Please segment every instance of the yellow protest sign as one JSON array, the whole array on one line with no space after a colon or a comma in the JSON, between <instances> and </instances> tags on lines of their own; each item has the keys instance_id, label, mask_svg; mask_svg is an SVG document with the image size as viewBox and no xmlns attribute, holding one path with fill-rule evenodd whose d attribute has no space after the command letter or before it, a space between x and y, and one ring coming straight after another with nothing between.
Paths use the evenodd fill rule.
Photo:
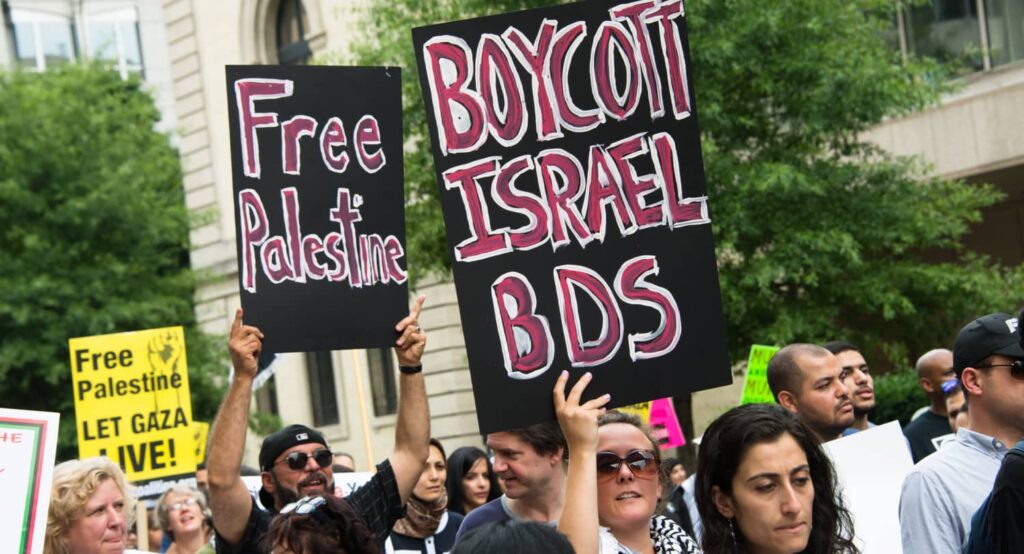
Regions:
<instances>
[{"instance_id":1,"label":"yellow protest sign","mask_svg":"<svg viewBox=\"0 0 1024 554\"><path fill-rule=\"evenodd\" d=\"M206 454L209 429L209 423L194 421L192 424L193 438L195 446L195 461L197 465L204 462L206 458Z\"/></svg>"},{"instance_id":2,"label":"yellow protest sign","mask_svg":"<svg viewBox=\"0 0 1024 554\"><path fill-rule=\"evenodd\" d=\"M195 468L195 444L183 327L179 326L141 331L70 339L69 346L80 457L104 455L123 466L129 480L140 480L193 472Z\"/></svg>"},{"instance_id":3,"label":"yellow protest sign","mask_svg":"<svg viewBox=\"0 0 1024 554\"><path fill-rule=\"evenodd\" d=\"M767 364L772 357L780 348L776 346L752 345L748 361L745 381L740 404L761 403L775 403L774 397L771 392L767 380Z\"/></svg>"}]
</instances>

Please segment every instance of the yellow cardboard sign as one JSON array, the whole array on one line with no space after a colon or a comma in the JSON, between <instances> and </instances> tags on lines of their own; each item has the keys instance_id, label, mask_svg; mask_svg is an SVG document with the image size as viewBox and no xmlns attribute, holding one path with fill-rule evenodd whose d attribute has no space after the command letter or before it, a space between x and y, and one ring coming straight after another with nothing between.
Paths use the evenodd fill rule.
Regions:
<instances>
[{"instance_id":1,"label":"yellow cardboard sign","mask_svg":"<svg viewBox=\"0 0 1024 554\"><path fill-rule=\"evenodd\" d=\"M197 465L206 461L206 452L210 423L194 421L192 423L193 438L195 445L195 461Z\"/></svg>"},{"instance_id":2,"label":"yellow cardboard sign","mask_svg":"<svg viewBox=\"0 0 1024 554\"><path fill-rule=\"evenodd\" d=\"M749 356L745 381L740 404L761 403L775 403L775 399L770 390L767 380L767 368L769 360L780 348L776 346L752 345Z\"/></svg>"},{"instance_id":3,"label":"yellow cardboard sign","mask_svg":"<svg viewBox=\"0 0 1024 554\"><path fill-rule=\"evenodd\" d=\"M105 455L122 466L129 480L141 480L194 472L196 463L195 443L183 328L179 326L142 331L69 339L70 357L80 458Z\"/></svg>"}]
</instances>

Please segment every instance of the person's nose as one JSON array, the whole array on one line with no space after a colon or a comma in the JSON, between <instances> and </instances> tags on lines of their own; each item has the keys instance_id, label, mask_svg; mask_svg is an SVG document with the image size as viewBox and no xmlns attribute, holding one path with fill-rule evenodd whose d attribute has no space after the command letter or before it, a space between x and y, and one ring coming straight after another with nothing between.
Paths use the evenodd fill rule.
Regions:
<instances>
[{"instance_id":1,"label":"person's nose","mask_svg":"<svg viewBox=\"0 0 1024 554\"><path fill-rule=\"evenodd\" d=\"M867 375L864 371L856 370L854 373L854 382L858 387L861 386L866 385L868 380Z\"/></svg>"},{"instance_id":2,"label":"person's nose","mask_svg":"<svg viewBox=\"0 0 1024 554\"><path fill-rule=\"evenodd\" d=\"M844 398L849 398L851 395L850 388L842 381L838 379L835 381L837 385L836 390L836 397L841 399Z\"/></svg>"},{"instance_id":3,"label":"person's nose","mask_svg":"<svg viewBox=\"0 0 1024 554\"><path fill-rule=\"evenodd\" d=\"M783 515L787 515L788 516L798 514L800 510L800 505L797 493L791 483L785 483L780 488L782 495L780 508Z\"/></svg>"},{"instance_id":4,"label":"person's nose","mask_svg":"<svg viewBox=\"0 0 1024 554\"><path fill-rule=\"evenodd\" d=\"M493 463L493 468L495 472L500 473L507 471L508 467L505 461L502 457L496 456Z\"/></svg>"},{"instance_id":5,"label":"person's nose","mask_svg":"<svg viewBox=\"0 0 1024 554\"><path fill-rule=\"evenodd\" d=\"M111 529L124 530L126 526L126 519L123 512L112 505L107 508L108 523L107 527Z\"/></svg>"},{"instance_id":6,"label":"person's nose","mask_svg":"<svg viewBox=\"0 0 1024 554\"><path fill-rule=\"evenodd\" d=\"M629 469L629 465L625 462L621 462L618 469L618 473L616 477L617 481L622 482L629 482L634 480L633 472Z\"/></svg>"},{"instance_id":7,"label":"person's nose","mask_svg":"<svg viewBox=\"0 0 1024 554\"><path fill-rule=\"evenodd\" d=\"M320 467L314 456L310 455L306 460L306 464L303 470L307 472L312 472L319 471Z\"/></svg>"}]
</instances>

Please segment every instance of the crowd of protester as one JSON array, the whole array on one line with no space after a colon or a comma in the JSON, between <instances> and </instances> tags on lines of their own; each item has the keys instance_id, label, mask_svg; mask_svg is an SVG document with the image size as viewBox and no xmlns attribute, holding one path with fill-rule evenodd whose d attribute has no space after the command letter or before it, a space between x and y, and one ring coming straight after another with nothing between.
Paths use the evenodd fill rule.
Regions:
<instances>
[{"instance_id":1,"label":"crowd of protester","mask_svg":"<svg viewBox=\"0 0 1024 554\"><path fill-rule=\"evenodd\" d=\"M303 425L290 425L264 438L259 453L260 491L253 497L242 480L244 441L263 334L236 314L228 344L235 373L212 428L208 463L196 473L197 486L173 485L140 514L122 470L106 458L71 460L55 467L46 532L46 554L121 553L144 543L150 551L177 554L244 552L267 553L601 553L858 553L862 549L833 465L821 444L875 427L869 417L876 404L873 378L863 350L852 343L790 344L780 349L768 363L767 380L776 403L733 407L710 424L701 438L695 470L689 474L681 461L663 456L650 430L636 416L608 409L610 394L582 401L592 376L587 372L569 388L569 372L562 372L552 392L556 421L486 435L487 450L465 445L447 455L444 444L430 436L430 419L421 361L427 338L418 322L423 297L396 326L395 352L400 364L400 393L394 447L366 483L343 497L335 492L334 474L356 469L351 455L331 450L322 432ZM908 454L915 463L900 490L899 517L904 553L1024 552L1024 491L1024 352L1016 317L992 313L968 324L958 333L952 350L934 349L920 356L915 367L928 403L904 429Z\"/></svg>"}]
</instances>

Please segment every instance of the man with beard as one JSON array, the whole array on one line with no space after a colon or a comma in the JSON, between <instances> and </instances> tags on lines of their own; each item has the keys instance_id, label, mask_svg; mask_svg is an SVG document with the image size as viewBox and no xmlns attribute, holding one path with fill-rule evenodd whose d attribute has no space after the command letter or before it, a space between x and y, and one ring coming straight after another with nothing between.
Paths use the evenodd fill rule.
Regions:
<instances>
[{"instance_id":1,"label":"man with beard","mask_svg":"<svg viewBox=\"0 0 1024 554\"><path fill-rule=\"evenodd\" d=\"M210 434L208 470L217 552L270 553L263 541L274 515L300 497L330 494L334 489L333 456L322 434L306 426L292 425L266 437L259 454L262 483L259 499L269 511L260 510L244 485L239 474L244 449L253 381L257 373L263 335L258 328L243 324L240 308L231 327L229 346L235 373ZM393 523L403 516L403 508L422 472L429 452L429 411L420 362L426 339L417 322L424 298L420 296L410 310L410 314L396 325L397 338L394 349L400 364L400 392L395 447L391 455L377 466L377 471L370 481L345 499L355 521L338 522L339 527L367 527L381 550Z\"/></svg>"},{"instance_id":2,"label":"man with beard","mask_svg":"<svg viewBox=\"0 0 1024 554\"><path fill-rule=\"evenodd\" d=\"M470 512L463 521L456 537L457 541L470 530L488 523L512 520L541 522L556 527L564 503L567 450L566 441L557 423L546 422L519 429L487 434L487 445L494 453L493 470L505 484L505 494Z\"/></svg>"},{"instance_id":3,"label":"man with beard","mask_svg":"<svg viewBox=\"0 0 1024 554\"><path fill-rule=\"evenodd\" d=\"M854 410L854 422L850 427L843 431L842 436L847 436L875 426L868 418L869 413L875 408L876 402L873 389L873 379L868 365L856 345L845 341L834 341L826 344L823 347L833 353L838 359L842 369L840 378L851 391L852 395L851 399Z\"/></svg>"},{"instance_id":4,"label":"man with beard","mask_svg":"<svg viewBox=\"0 0 1024 554\"><path fill-rule=\"evenodd\" d=\"M793 413L812 429L822 443L839 438L842 432L854 423L854 410L849 389L841 379L842 369L839 359L829 351L819 345L798 343L784 346L770 360L767 369L767 378L770 389L778 404Z\"/></svg>"}]
</instances>

